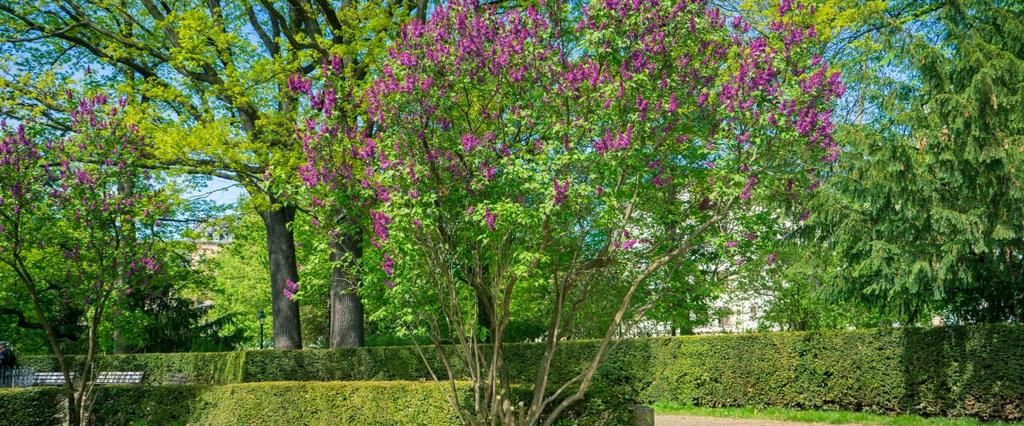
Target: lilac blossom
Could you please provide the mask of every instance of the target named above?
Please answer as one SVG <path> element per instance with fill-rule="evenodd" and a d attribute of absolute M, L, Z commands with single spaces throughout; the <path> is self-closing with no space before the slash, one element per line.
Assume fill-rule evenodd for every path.
<path fill-rule="evenodd" d="M 379 247 L 384 243 L 388 241 L 389 235 L 389 225 L 391 224 L 392 220 L 390 216 L 380 211 L 372 211 L 371 216 L 372 224 L 375 236 L 373 242 L 375 246 Z"/>
<path fill-rule="evenodd" d="M 386 274 L 386 275 L 390 277 L 394 275 L 394 269 L 395 263 L 393 259 L 389 253 L 385 253 L 382 260 L 382 269 Z"/>
<path fill-rule="evenodd" d="M 289 77 L 288 82 L 288 87 L 291 92 L 296 93 L 306 94 L 307 95 L 311 93 L 312 87 L 312 81 L 304 78 L 298 74 L 294 74 Z"/>
<path fill-rule="evenodd" d="M 468 133 L 463 135 L 461 140 L 463 151 L 467 153 L 473 151 L 476 147 L 480 145 L 481 141 L 475 136 Z"/>
<path fill-rule="evenodd" d="M 758 180 L 756 175 L 750 175 L 741 193 L 740 198 L 744 200 L 749 200 L 751 197 L 753 188 L 754 188 L 758 181 Z"/>
<path fill-rule="evenodd" d="M 553 178 L 554 200 L 554 205 L 558 206 L 562 204 L 566 201 L 568 197 L 568 193 L 570 186 L 570 181 L 567 179 L 561 182 L 559 182 L 557 178 Z"/>
<path fill-rule="evenodd" d="M 485 208 L 484 219 L 487 225 L 487 226 L 490 231 L 495 231 L 496 228 L 495 223 L 497 217 L 495 213 L 489 210 L 489 208 Z"/>
<path fill-rule="evenodd" d="M 289 278 L 286 278 L 285 282 L 285 286 L 283 290 L 283 295 L 290 300 L 293 300 L 298 293 L 299 289 L 299 285 L 297 282 L 293 281 Z"/>

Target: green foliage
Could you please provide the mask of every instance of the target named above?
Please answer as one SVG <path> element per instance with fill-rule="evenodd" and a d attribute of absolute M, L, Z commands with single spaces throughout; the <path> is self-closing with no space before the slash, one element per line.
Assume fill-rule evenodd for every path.
<path fill-rule="evenodd" d="M 61 133 L 70 127 L 69 109 L 62 100 L 65 87 L 70 81 L 114 91 L 132 101 L 126 111 L 154 147 L 144 154 L 150 166 L 180 174 L 214 176 L 239 183 L 250 194 L 254 208 L 264 212 L 301 205 L 304 201 L 295 191 L 300 145 L 293 132 L 299 107 L 286 89 L 288 75 L 316 73 L 322 63 L 339 63 L 353 92 L 342 92 L 342 104 L 358 104 L 350 93 L 359 93 L 400 26 L 412 16 L 418 2 L 322 1 L 300 7 L 285 1 L 204 2 L 191 0 L 161 4 L 132 0 L 120 3 L 72 1 L 63 7 L 31 0 L 13 0 L 0 3 L 0 115 L 22 122 L 37 121 Z M 272 297 L 294 309 L 294 305 L 280 301 L 286 280 L 298 281 L 290 255 L 274 264 Z M 285 240 L 277 240 L 271 255 L 295 251 Z M 298 337 L 299 320 L 277 325 Z M 301 342 L 288 340 L 287 347 L 299 347 Z M 322 309 L 310 313 L 317 318 Z M 426 14 L 424 6 L 415 13 Z M 256 311 L 247 311 L 246 319 Z"/>
<path fill-rule="evenodd" d="M 382 347 L 350 349 L 294 351 L 251 351 L 246 353 L 243 382 L 296 380 L 302 381 L 369 380 L 416 380 L 429 377 L 429 372 L 414 348 L 407 347 Z M 433 368 L 444 368 L 435 362 Z M 429 356 L 430 348 L 423 348 Z"/>
<path fill-rule="evenodd" d="M 211 278 L 213 282 L 208 291 L 201 292 L 199 296 L 214 301 L 211 317 L 230 316 L 233 320 L 224 331 L 242 335 L 242 348 L 259 348 L 259 324 L 256 313 L 262 310 L 267 314 L 265 326 L 265 344 L 269 347 L 273 320 L 271 313 L 271 294 L 265 283 L 271 278 L 266 254 L 267 242 L 261 220 L 254 210 L 254 203 L 244 198 L 239 204 L 239 213 L 221 218 L 233 240 L 219 251 L 203 259 L 202 268 Z M 307 216 L 301 215 L 291 225 L 296 244 L 297 264 L 300 275 L 300 293 L 294 298 L 301 303 L 302 333 L 305 347 L 325 347 L 329 308 L 327 304 L 331 268 L 324 233 L 312 226 Z"/>
<path fill-rule="evenodd" d="M 0 389 L 0 419 L 5 426 L 36 426 L 58 424 L 58 416 L 62 416 L 60 408 L 60 403 L 62 396 L 60 389 L 52 388 L 30 388 L 28 389 Z"/>
<path fill-rule="evenodd" d="M 35 314 L 28 293 L 19 282 L 16 274 L 5 266 L 0 268 L 0 335 L 3 339 L 13 343 L 15 351 L 20 354 L 44 354 L 52 352 L 46 336 Z M 49 318 L 58 334 L 64 338 L 76 340 L 82 336 L 84 328 L 80 323 L 82 312 L 79 307 L 57 302 L 61 298 L 57 292 L 43 292 L 40 296 L 45 301 L 44 305 L 49 313 Z M 49 268 L 56 269 L 58 262 L 49 262 Z M 25 321 L 20 321 L 22 316 Z"/>
<path fill-rule="evenodd" d="M 599 417 L 624 415 L 620 408 L 635 403 L 661 402 L 712 407 L 778 407 L 977 417 L 985 419 L 1021 419 L 1024 414 L 1024 327 L 1008 325 L 979 326 L 920 329 L 774 333 L 620 340 L 596 375 L 586 403 L 569 417 L 583 424 L 597 424 Z M 423 380 L 430 377 L 414 346 L 325 350 L 283 351 L 252 351 L 216 354 L 148 354 L 101 358 L 101 365 L 122 371 L 147 371 L 147 383 L 158 384 L 170 373 L 186 372 L 195 383 L 307 381 Z M 511 382 L 528 388 L 534 379 L 544 346 L 536 344 L 509 344 L 505 350 Z M 550 380 L 557 385 L 573 377 L 590 359 L 597 344 L 593 340 L 568 341 L 560 347 Z M 25 357 L 24 363 L 43 370 L 49 357 Z M 424 350 L 435 372 L 443 368 L 428 347 Z M 456 376 L 464 377 L 466 369 L 453 363 Z"/>
<path fill-rule="evenodd" d="M 987 326 L 887 331 L 809 333 L 788 333 L 723 337 L 677 339 L 659 347 L 658 362 L 647 395 L 647 399 L 714 407 L 734 406 L 811 408 L 816 409 L 853 409 L 877 412 L 1020 419 L 1024 400 L 1024 360 L 1015 355 L 1024 343 L 1024 334 L 1018 326 Z M 700 345 L 686 344 L 699 339 Z"/>
<path fill-rule="evenodd" d="M 108 353 L 120 350 L 124 353 L 149 352 L 192 352 L 232 350 L 238 346 L 243 334 L 233 325 L 237 319 L 232 313 L 217 315 L 210 312 L 210 307 L 200 302 L 208 299 L 200 296 L 212 286 L 212 277 L 197 267 L 193 259 L 196 254 L 196 245 L 190 241 L 166 241 L 155 247 L 161 254 L 157 257 L 165 260 L 163 274 L 151 279 L 145 291 L 134 292 L 117 297 L 111 320 L 101 332 L 101 350 Z"/>
<path fill-rule="evenodd" d="M 228 231 L 233 240 L 214 255 L 203 259 L 201 266 L 212 278 L 212 284 L 209 291 L 200 294 L 214 301 L 214 305 L 211 311 L 212 315 L 231 315 L 237 319 L 229 330 L 243 332 L 243 346 L 250 348 L 259 347 L 259 325 L 256 312 L 263 310 L 266 314 L 265 337 L 269 343 L 272 329 L 271 300 L 270 290 L 266 284 L 270 278 L 268 259 L 266 255 L 267 243 L 262 224 L 258 216 L 251 214 L 241 214 L 237 216 L 229 216 L 224 219 Z M 245 211 L 246 204 L 242 202 L 240 207 Z"/>
<path fill-rule="evenodd" d="M 213 425 L 218 426 L 268 424 L 323 425 L 458 425 L 458 420 L 446 399 L 447 390 L 432 382 L 374 382 L 314 383 L 280 382 L 276 383 L 253 383 L 218 386 L 187 385 L 183 386 L 109 386 L 98 388 L 95 404 L 95 423 L 101 425 Z M 35 426 L 60 425 L 58 409 L 60 394 L 56 389 L 31 389 L 33 390 L 0 391 L 0 418 L 5 426 Z"/>
<path fill-rule="evenodd" d="M 845 159 L 819 200 L 817 226 L 825 251 L 836 259 L 832 281 L 848 296 L 895 313 L 904 324 L 940 313 L 957 322 L 994 322 L 1021 318 L 1024 313 L 1024 257 L 1024 216 L 1020 207 L 1024 201 L 1024 112 L 1021 87 L 1024 83 L 1024 24 L 1018 2 L 959 0 L 947 1 L 893 2 L 873 38 L 883 45 L 885 54 L 852 59 L 846 68 L 859 68 L 863 83 L 858 93 L 856 122 L 842 129 L 841 137 L 849 147 Z"/>
<path fill-rule="evenodd" d="M 98 371 L 144 371 L 143 383 L 155 385 L 166 384 L 174 375 L 184 375 L 189 383 L 200 384 L 224 384 L 242 382 L 247 352 L 221 352 L 219 353 L 188 353 L 109 355 L 97 357 L 97 367 Z M 33 368 L 38 372 L 59 370 L 54 358 L 47 356 L 19 356 L 19 365 Z M 82 356 L 69 357 L 69 361 L 77 368 L 84 360 Z"/>
<path fill-rule="evenodd" d="M 255 424 L 350 425 L 457 425 L 458 421 L 444 397 L 446 390 L 433 383 L 383 382 L 308 383 L 286 382 L 282 383 L 253 383 L 222 386 L 167 386 L 138 388 L 128 387 L 108 387 L 103 389 L 97 400 L 97 422 L 108 425 L 146 424 L 159 425 L 251 425 Z"/>

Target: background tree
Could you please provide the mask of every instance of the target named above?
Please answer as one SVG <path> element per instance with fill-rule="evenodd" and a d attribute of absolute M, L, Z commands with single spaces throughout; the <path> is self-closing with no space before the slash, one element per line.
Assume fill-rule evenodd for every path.
<path fill-rule="evenodd" d="M 3 266 L 0 271 L 0 316 L 3 320 L 0 324 L 0 335 L 15 345 L 16 352 L 24 354 L 47 353 L 51 351 L 46 332 L 42 324 L 37 320 L 37 316 L 29 296 L 15 271 Z M 85 334 L 81 322 L 83 314 L 80 308 L 63 302 L 60 286 L 51 286 L 46 283 L 45 289 L 39 293 L 40 305 L 46 309 L 48 318 L 55 333 L 64 346 L 72 350 Z M 38 262 L 38 267 L 52 269 L 43 274 L 53 276 L 61 265 L 48 261 L 45 257 Z"/>
<path fill-rule="evenodd" d="M 842 134 L 851 147 L 820 203 L 820 239 L 839 262 L 833 272 L 834 283 L 847 295 L 891 313 L 902 323 L 912 323 L 939 314 L 954 322 L 986 322 L 1021 319 L 1024 296 L 1021 213 L 1024 143 L 1021 110 L 1024 64 L 1022 6 L 1015 2 L 965 1 L 930 1 L 892 3 L 878 35 L 888 54 L 869 64 L 876 74 L 865 88 L 864 126 L 852 126 Z"/>
<path fill-rule="evenodd" d="M 35 117 L 53 129 L 70 131 L 69 111 L 60 101 L 62 83 L 82 77 L 81 70 L 96 73 L 96 79 L 150 108 L 137 121 L 156 146 L 148 160 L 153 167 L 220 177 L 241 184 L 250 194 L 265 225 L 271 281 L 274 347 L 285 349 L 302 347 L 298 303 L 285 296 L 285 290 L 299 282 L 293 234 L 289 227 L 301 205 L 292 195 L 296 182 L 295 165 L 301 151 L 291 135 L 296 109 L 285 79 L 293 73 L 308 74 L 333 57 L 338 57 L 346 70 L 346 78 L 358 81 L 366 77 L 365 59 L 373 59 L 376 47 L 416 9 L 425 12 L 425 1 L 374 2 L 322 1 L 205 1 L 167 2 L 146 0 L 90 2 L 74 0 L 46 3 L 22 0 L 0 4 L 0 48 L 5 57 L 0 87 L 4 92 L 0 113 L 20 118 Z M 361 311 L 334 309 L 342 324 L 361 324 Z M 349 288 L 341 291 L 356 297 Z M 341 93 L 341 102 L 350 101 Z"/>
<path fill-rule="evenodd" d="M 167 231 L 164 238 L 152 245 L 153 257 L 161 260 L 161 273 L 151 278 L 145 289 L 137 289 L 122 297 L 111 309 L 119 311 L 114 320 L 107 323 L 101 337 L 101 347 L 104 352 L 118 352 L 117 344 L 129 352 L 197 352 L 233 350 L 243 342 L 244 331 L 237 324 L 241 315 L 230 313 L 213 312 L 212 308 L 222 301 L 204 297 L 212 286 L 212 277 L 200 270 L 194 261 L 195 247 L 191 241 L 177 239 L 175 235 Z M 119 340 L 114 338 L 114 330 L 120 331 Z M 256 316 L 254 311 L 245 314 Z"/>
<path fill-rule="evenodd" d="M 215 316 L 230 316 L 236 320 L 226 329 L 244 334 L 244 347 L 260 347 L 259 336 L 259 324 L 255 313 L 259 311 L 269 312 L 271 304 L 270 295 L 263 291 L 269 275 L 269 266 L 265 260 L 255 261 L 266 250 L 261 221 L 253 211 L 253 205 L 246 199 L 241 199 L 236 212 L 226 215 L 217 222 L 232 239 L 219 250 L 201 259 L 199 266 L 214 282 L 197 295 L 202 299 L 214 301 L 211 313 Z M 300 291 L 293 296 L 302 303 L 303 327 L 303 342 L 305 347 L 323 347 L 328 345 L 328 333 L 329 307 L 327 301 L 330 285 L 329 279 L 333 265 L 328 261 L 329 251 L 326 247 L 326 234 L 320 229 L 315 227 L 306 219 L 293 222 L 292 229 L 296 237 L 298 271 L 305 275 Z"/>

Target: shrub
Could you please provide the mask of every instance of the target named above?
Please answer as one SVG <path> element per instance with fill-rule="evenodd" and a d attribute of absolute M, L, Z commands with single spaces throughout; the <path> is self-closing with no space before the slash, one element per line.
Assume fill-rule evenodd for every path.
<path fill-rule="evenodd" d="M 457 425 L 458 421 L 446 398 L 447 390 L 437 383 L 427 382 L 267 382 L 211 386 L 147 386 L 143 387 L 119 386 L 106 387 L 98 394 L 95 413 L 97 424 L 110 425 L 142 424 L 147 425 L 262 425 Z"/>
<path fill-rule="evenodd" d="M 250 351 L 246 355 L 242 378 L 244 382 L 277 381 L 328 381 L 361 380 L 416 380 L 429 378 L 429 372 L 414 347 L 381 347 L 327 350 L 279 351 Z M 433 366 L 436 373 L 443 374 L 443 366 L 435 362 Z M 433 352 L 433 347 L 423 347 L 424 352 L 430 356 Z"/>
<path fill-rule="evenodd" d="M 183 353 L 114 355 L 100 356 L 97 360 L 99 371 L 144 371 L 144 384 L 154 385 L 167 384 L 173 375 L 183 374 L 190 384 L 223 384 L 238 383 L 242 381 L 243 368 L 247 352 L 222 352 L 220 353 Z M 54 357 L 46 356 L 26 356 L 18 358 L 20 365 L 31 367 L 38 371 L 61 371 Z M 67 358 L 73 364 L 72 369 L 76 369 L 78 364 L 83 362 L 83 357 L 76 356 Z"/>
<path fill-rule="evenodd" d="M 1024 396 L 1024 327 L 1015 325 L 983 325 L 924 329 L 838 331 L 802 333 L 770 333 L 625 340 L 619 342 L 597 374 L 586 405 L 576 416 L 598 416 L 601 406 L 616 407 L 659 401 L 715 407 L 737 406 L 859 410 L 882 413 L 908 413 L 1010 419 L 1021 419 Z M 249 353 L 245 367 L 244 380 L 413 380 L 429 376 L 413 347 L 391 347 L 335 350 Z M 561 346 L 552 378 L 556 383 L 570 379 L 591 358 L 595 341 L 574 341 Z M 506 356 L 514 382 L 530 384 L 544 347 L 536 344 L 513 344 L 506 347 Z M 435 373 L 442 371 L 433 359 Z"/>
<path fill-rule="evenodd" d="M 775 333 L 622 340 L 611 352 L 595 378 L 586 406 L 572 414 L 582 424 L 595 424 L 599 418 L 621 416 L 631 404 L 657 401 L 715 407 L 735 406 L 862 410 L 883 413 L 913 413 L 927 415 L 972 416 L 982 418 L 1021 419 L 1024 412 L 1024 325 L 981 325 L 977 326 L 918 329 L 839 331 L 803 333 Z M 149 383 L 159 383 L 158 378 L 177 372 L 190 372 L 195 383 L 298 381 L 418 380 L 430 377 L 415 348 L 407 346 L 328 350 L 282 351 L 253 351 L 224 354 L 159 354 L 106 357 L 100 362 L 124 370 L 146 370 Z M 505 350 L 512 382 L 528 385 L 533 382 L 543 347 L 537 344 L 510 344 Z M 560 346 L 552 377 L 555 383 L 565 382 L 581 370 L 593 352 L 594 341 L 572 341 Z M 424 348 L 437 374 L 444 372 L 432 352 L 432 348 Z M 48 357 L 29 357 L 34 365 L 41 365 Z M 457 375 L 465 371 L 455 364 Z"/>
<path fill-rule="evenodd" d="M 60 403 L 62 399 L 61 390 L 52 388 L 27 388 L 25 389 L 0 389 L 0 424 L 7 426 L 33 426 L 59 424 L 60 408 Z"/>
<path fill-rule="evenodd" d="M 801 333 L 775 333 L 735 336 L 690 337 L 677 339 L 657 339 L 650 365 L 651 384 L 640 392 L 640 399 L 717 407 L 723 406 L 784 407 L 818 409 L 845 409 L 889 413 L 912 413 L 925 415 L 970 416 L 986 419 L 1021 420 L 1024 397 L 1024 326 L 986 325 L 965 327 Z"/>

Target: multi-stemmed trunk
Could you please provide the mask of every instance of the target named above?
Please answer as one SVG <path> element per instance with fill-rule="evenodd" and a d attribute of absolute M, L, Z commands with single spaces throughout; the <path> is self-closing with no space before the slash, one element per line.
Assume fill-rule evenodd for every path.
<path fill-rule="evenodd" d="M 86 313 L 88 332 L 86 358 L 76 372 L 73 368 L 68 357 L 61 348 L 59 335 L 47 317 L 41 301 L 39 292 L 32 274 L 28 272 L 28 268 L 20 260 L 14 265 L 16 272 L 28 291 L 33 307 L 53 352 L 64 379 L 64 397 L 67 405 L 66 418 L 68 426 L 79 426 L 87 424 L 90 420 L 92 391 L 96 351 L 98 340 L 99 326 L 103 318 L 104 310 L 114 291 L 112 286 L 106 288 L 95 304 L 91 317 Z M 77 372 L 78 376 L 72 376 Z"/>
<path fill-rule="evenodd" d="M 68 426 L 77 426 L 81 424 L 80 411 L 77 402 L 76 393 L 74 382 L 71 378 L 71 367 L 60 346 L 60 341 L 56 330 L 47 318 L 41 302 L 39 293 L 34 280 L 23 263 L 19 261 L 12 265 L 28 291 L 33 308 L 44 331 L 65 381 L 64 396 L 68 404 L 67 413 Z"/>
<path fill-rule="evenodd" d="M 596 258 L 567 270 L 552 275 L 552 313 L 542 358 L 538 364 L 533 395 L 520 404 L 516 403 L 504 351 L 504 335 L 511 317 L 511 307 L 516 280 L 483 272 L 506 269 L 501 267 L 477 265 L 469 269 L 477 273 L 466 280 L 456 279 L 443 248 L 428 252 L 429 261 L 440 274 L 435 275 L 434 290 L 441 308 L 440 316 L 430 319 L 431 335 L 437 356 L 448 379 L 449 401 L 465 425 L 550 426 L 569 409 L 583 400 L 602 364 L 613 347 L 617 332 L 629 313 L 639 313 L 633 305 L 633 297 L 653 275 L 692 250 L 700 236 L 722 219 L 722 213 L 712 216 L 691 230 L 670 249 L 650 258 L 649 262 L 634 275 L 628 277 L 628 285 L 602 337 L 597 341 L 594 352 L 573 378 L 553 384 L 552 370 L 566 335 L 587 299 L 593 286 L 603 282 L 600 276 L 588 276 L 594 271 L 607 269 L 615 263 L 609 250 L 603 250 Z M 462 307 L 462 293 L 459 288 L 467 282 L 476 283 L 477 318 L 469 319 Z M 471 400 L 466 403 L 457 387 L 457 381 L 465 378 L 471 382 Z M 440 323 L 449 324 L 455 343 L 451 348 L 445 346 L 440 327 Z M 492 343 L 484 344 L 478 334 L 486 328 L 491 330 Z M 440 377 L 422 352 L 421 357 L 435 380 Z M 480 324 L 480 310 L 490 313 L 490 324 Z M 460 364 L 466 369 L 465 376 L 455 367 Z M 727 201 L 721 211 L 727 211 L 732 203 Z M 540 252 L 547 248 L 548 243 L 543 241 Z M 627 209 L 626 218 L 630 217 L 632 211 Z"/>

